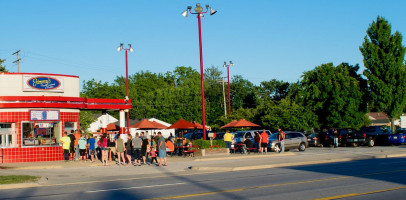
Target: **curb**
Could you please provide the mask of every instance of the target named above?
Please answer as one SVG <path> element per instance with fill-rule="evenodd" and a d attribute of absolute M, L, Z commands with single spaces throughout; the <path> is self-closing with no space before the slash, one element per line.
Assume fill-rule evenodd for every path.
<path fill-rule="evenodd" d="M 225 160 L 230 160 L 247 159 L 255 158 L 272 157 L 277 157 L 290 156 L 297 155 L 297 154 L 289 152 L 288 152 L 281 154 L 275 153 L 271 154 L 255 155 L 250 156 L 246 155 L 229 157 L 225 157 L 207 158 L 199 158 L 194 160 L 194 161 L 199 162 L 204 161 L 208 161 Z"/>
<path fill-rule="evenodd" d="M 313 161 L 309 161 L 290 163 L 277 164 L 259 165 L 254 166 L 234 167 L 198 167 L 193 166 L 190 168 L 191 170 L 206 171 L 239 171 L 254 170 L 263 169 L 276 168 L 283 167 L 300 166 L 305 165 L 320 164 L 324 164 L 340 162 L 358 161 L 361 160 L 374 159 L 391 158 L 406 157 L 406 154 L 394 154 L 392 155 L 383 155 L 367 156 L 360 158 L 349 158 L 335 159 L 329 160 Z"/>
<path fill-rule="evenodd" d="M 37 183 L 33 182 L 35 183 L 26 183 L 10 184 L 6 184 L 0 185 L 1 187 L 0 186 L 0 191 L 3 190 L 16 189 L 31 188 L 36 187 L 40 187 L 41 185 Z"/>

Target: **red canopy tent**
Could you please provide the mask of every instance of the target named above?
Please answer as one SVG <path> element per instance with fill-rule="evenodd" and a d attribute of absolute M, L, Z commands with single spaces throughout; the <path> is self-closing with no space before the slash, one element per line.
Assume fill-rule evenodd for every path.
<path fill-rule="evenodd" d="M 222 129 L 225 128 L 235 128 L 252 127 L 259 127 L 261 126 L 254 123 L 248 121 L 244 119 L 241 119 L 237 121 L 234 120 L 231 122 L 221 127 Z"/>
<path fill-rule="evenodd" d="M 199 127 L 195 124 L 191 122 L 187 121 L 183 119 L 180 119 L 169 127 L 167 128 L 170 129 L 199 129 Z M 202 124 L 201 126 L 200 130 L 202 128 Z"/>
<path fill-rule="evenodd" d="M 167 126 L 166 126 L 157 122 L 153 121 L 149 121 L 152 122 L 157 128 L 158 129 L 166 129 L 169 127 Z"/>
<path fill-rule="evenodd" d="M 144 119 L 142 120 L 137 123 L 130 126 L 129 128 L 147 129 L 161 129 L 158 125 L 152 122 L 147 119 Z"/>

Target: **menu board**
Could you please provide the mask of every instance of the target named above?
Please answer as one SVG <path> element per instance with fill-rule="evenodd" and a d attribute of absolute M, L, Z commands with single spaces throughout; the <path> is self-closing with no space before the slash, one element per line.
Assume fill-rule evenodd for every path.
<path fill-rule="evenodd" d="M 59 121 L 59 110 L 30 110 L 30 120 L 33 121 Z"/>

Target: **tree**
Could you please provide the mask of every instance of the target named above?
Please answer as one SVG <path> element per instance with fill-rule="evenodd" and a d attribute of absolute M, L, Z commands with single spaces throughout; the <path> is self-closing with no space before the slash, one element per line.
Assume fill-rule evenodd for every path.
<path fill-rule="evenodd" d="M 323 64 L 310 71 L 305 72 L 300 83 L 301 90 L 299 93 L 299 100 L 308 109 L 313 111 L 317 116 L 317 120 L 321 128 L 329 128 L 333 127 L 338 128 L 360 128 L 365 122 L 366 106 L 364 92 L 365 85 L 362 81 L 362 77 L 356 73 L 359 69 L 359 65 L 353 66 L 343 63 L 334 68 L 332 63 L 327 64 Z"/>
<path fill-rule="evenodd" d="M 0 72 L 8 72 L 8 71 L 4 65 L 3 67 L 3 62 L 5 62 L 5 59 L 0 59 Z"/>
<path fill-rule="evenodd" d="M 365 67 L 364 74 L 368 81 L 371 100 L 370 103 L 372 110 L 386 113 L 391 119 L 392 125 L 392 129 L 394 129 L 394 119 L 398 118 L 401 115 L 406 104 L 406 72 L 404 64 L 405 48 L 402 44 L 402 35 L 396 31 L 393 35 L 391 32 L 391 25 L 382 17 L 377 16 L 377 19 L 370 24 L 366 32 L 367 32 L 360 50 L 364 58 L 363 60 Z"/>

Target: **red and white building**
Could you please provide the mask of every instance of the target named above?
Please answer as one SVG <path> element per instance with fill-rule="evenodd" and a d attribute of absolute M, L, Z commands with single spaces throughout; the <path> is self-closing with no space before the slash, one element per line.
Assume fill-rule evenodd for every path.
<path fill-rule="evenodd" d="M 80 110 L 101 110 L 103 115 L 102 120 L 102 131 L 106 133 L 107 123 L 107 110 L 116 110 L 120 112 L 120 132 L 124 134 L 125 128 L 125 123 L 124 112 L 131 108 L 131 100 L 119 99 L 93 99 L 80 97 L 79 77 L 70 75 L 33 73 L 0 73 L 0 163 L 51 161 L 63 160 L 63 150 L 60 142 L 63 132 L 80 129 L 80 120 L 79 118 Z"/>

